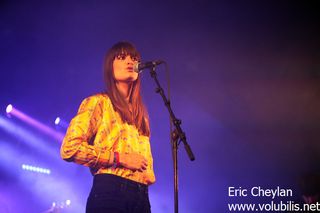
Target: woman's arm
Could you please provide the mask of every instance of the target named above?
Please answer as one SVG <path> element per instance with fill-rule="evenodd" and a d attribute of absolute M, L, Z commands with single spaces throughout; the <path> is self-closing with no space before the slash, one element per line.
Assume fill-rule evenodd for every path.
<path fill-rule="evenodd" d="M 64 139 L 61 148 L 60 153 L 62 158 L 67 161 L 72 161 L 76 163 L 91 167 L 104 166 L 104 167 L 111 166 L 113 161 L 113 153 L 105 150 L 101 147 L 94 146 L 90 141 L 93 141 L 98 128 L 102 119 L 102 114 L 103 112 L 101 104 L 101 97 L 97 96 L 92 96 L 85 99 L 81 104 L 78 112 L 76 116 L 71 121 Z"/>

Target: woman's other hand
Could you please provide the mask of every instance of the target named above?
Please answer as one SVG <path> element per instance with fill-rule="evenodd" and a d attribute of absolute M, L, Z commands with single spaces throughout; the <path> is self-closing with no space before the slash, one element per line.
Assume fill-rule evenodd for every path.
<path fill-rule="evenodd" d="M 120 153 L 120 160 L 119 162 L 121 166 L 125 167 L 134 171 L 139 170 L 137 171 L 143 172 L 147 167 L 148 166 L 146 158 L 142 156 L 143 155 L 137 153 L 123 154 Z"/>

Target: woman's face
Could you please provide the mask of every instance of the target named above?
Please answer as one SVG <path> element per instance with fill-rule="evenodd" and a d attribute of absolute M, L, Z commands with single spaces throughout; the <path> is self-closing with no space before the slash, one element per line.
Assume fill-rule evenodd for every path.
<path fill-rule="evenodd" d="M 114 61 L 113 62 L 113 69 L 115 80 L 119 82 L 132 82 L 138 79 L 138 73 L 134 72 L 133 67 L 137 62 L 138 64 L 138 59 L 127 54 L 123 53 L 115 57 Z"/>

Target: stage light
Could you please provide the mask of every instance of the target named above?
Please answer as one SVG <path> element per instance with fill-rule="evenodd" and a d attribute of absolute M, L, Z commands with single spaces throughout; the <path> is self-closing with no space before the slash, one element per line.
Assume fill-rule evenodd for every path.
<path fill-rule="evenodd" d="M 65 204 L 67 205 L 65 206 L 69 206 L 71 204 L 71 200 L 66 200 Z"/>
<path fill-rule="evenodd" d="M 55 125 L 59 125 L 60 121 L 60 117 L 57 117 L 55 120 Z"/>
<path fill-rule="evenodd" d="M 9 115 L 18 118 L 23 121 L 32 126 L 36 128 L 44 133 L 49 135 L 55 138 L 56 140 L 61 141 L 63 140 L 64 134 L 53 129 L 37 120 L 26 114 L 22 112 L 15 108 L 13 108 L 11 104 L 9 105 L 8 105 L 6 110 Z"/>
<path fill-rule="evenodd" d="M 65 121 L 65 120 L 60 117 L 56 117 L 55 121 L 54 122 L 56 126 L 56 128 L 61 129 L 61 128 L 63 129 L 67 129 L 69 125 L 69 123 Z"/>
<path fill-rule="evenodd" d="M 21 166 L 23 170 L 29 171 L 33 172 L 46 174 L 50 175 L 51 173 L 52 172 L 48 169 L 43 168 L 29 165 L 23 164 L 21 165 L 23 166 Z"/>
<path fill-rule="evenodd" d="M 10 103 L 6 108 L 6 113 L 10 113 L 12 111 L 13 107 Z"/>

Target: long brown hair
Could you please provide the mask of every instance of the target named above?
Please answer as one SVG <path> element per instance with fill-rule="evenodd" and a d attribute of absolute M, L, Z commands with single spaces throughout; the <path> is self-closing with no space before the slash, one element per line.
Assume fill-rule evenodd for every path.
<path fill-rule="evenodd" d="M 104 64 L 104 78 L 106 85 L 107 89 L 107 93 L 112 103 L 114 108 L 120 115 L 123 121 L 136 126 L 140 133 L 147 136 L 150 136 L 150 130 L 148 118 L 148 114 L 145 106 L 143 103 L 140 91 L 141 86 L 140 75 L 138 76 L 137 80 L 132 83 L 131 93 L 129 98 L 129 102 L 132 106 L 132 113 L 129 109 L 129 105 L 125 99 L 120 93 L 116 86 L 116 83 L 113 70 L 113 62 L 116 57 L 121 54 L 126 54 L 139 59 L 141 58 L 140 54 L 132 43 L 128 42 L 119 42 L 114 45 L 111 48 L 107 53 L 105 57 Z"/>

